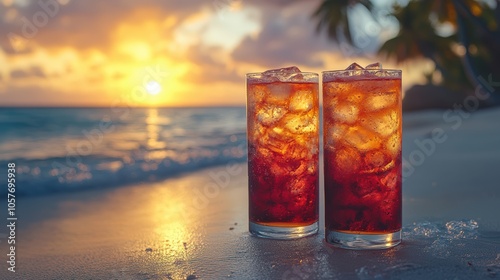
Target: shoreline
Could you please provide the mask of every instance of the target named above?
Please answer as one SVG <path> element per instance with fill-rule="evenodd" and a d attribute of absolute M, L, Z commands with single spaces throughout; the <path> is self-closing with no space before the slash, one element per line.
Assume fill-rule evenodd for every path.
<path fill-rule="evenodd" d="M 230 175 L 228 184 L 221 187 L 220 192 L 206 198 L 208 202 L 203 205 L 197 205 L 194 199 L 204 187 L 215 185 L 211 174 L 225 174 L 227 166 L 207 168 L 158 182 L 135 184 L 113 188 L 94 189 L 77 192 L 22 198 L 18 200 L 18 214 L 19 220 L 17 253 L 19 262 L 16 266 L 16 273 L 11 275 L 25 279 L 71 278 L 82 279 L 94 278 L 99 279 L 108 279 L 114 272 L 130 266 L 128 257 L 147 257 L 168 251 L 174 264 L 173 268 L 184 262 L 186 247 L 199 248 L 203 242 L 199 235 L 189 231 L 195 231 L 206 221 L 200 220 L 200 216 L 209 214 L 210 224 L 205 224 L 212 234 L 216 234 L 222 225 L 229 233 L 246 231 L 245 217 L 239 212 L 229 223 L 215 222 L 227 214 L 224 207 L 230 205 L 238 210 L 240 199 L 234 195 L 234 191 L 246 188 L 246 164 L 238 164 L 231 167 L 241 173 L 236 176 Z M 48 266 L 53 268 L 60 267 L 61 275 L 46 269 L 48 259 Z M 7 251 L 6 242 L 0 242 L 1 252 Z M 98 265 L 87 257 L 90 256 L 100 261 Z M 213 205 L 218 201 L 225 200 L 225 205 Z M 166 240 L 170 240 L 171 249 L 167 250 Z M 185 278 L 171 269 L 173 274 Z"/>

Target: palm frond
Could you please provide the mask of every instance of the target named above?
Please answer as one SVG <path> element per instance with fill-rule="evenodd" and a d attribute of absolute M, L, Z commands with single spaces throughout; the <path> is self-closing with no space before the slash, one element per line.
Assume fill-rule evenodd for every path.
<path fill-rule="evenodd" d="M 333 40 L 339 42 L 344 39 L 350 44 L 352 45 L 353 41 L 352 35 L 350 29 L 348 14 L 348 9 L 358 4 L 364 6 L 367 10 L 372 11 L 373 9 L 373 3 L 369 0 L 324 0 L 312 15 L 312 17 L 317 19 L 318 23 L 315 30 L 319 33 L 325 29 L 328 37 Z"/>

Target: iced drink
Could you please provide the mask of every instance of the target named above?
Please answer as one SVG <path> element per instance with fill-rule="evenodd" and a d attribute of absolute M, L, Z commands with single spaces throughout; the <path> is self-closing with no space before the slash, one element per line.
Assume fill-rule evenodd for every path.
<path fill-rule="evenodd" d="M 249 229 L 252 234 L 262 237 L 282 239 L 298 238 L 316 233 L 318 229 L 318 176 L 319 124 L 318 74 L 301 72 L 296 66 L 247 75 L 247 115 L 249 194 Z"/>
<path fill-rule="evenodd" d="M 385 70 L 377 63 L 363 68 L 354 63 L 346 70 L 323 72 L 324 139 L 325 191 L 325 237 L 328 242 L 340 247 L 358 249 L 376 249 L 392 247 L 400 243 L 401 239 L 402 206 L 401 157 L 402 124 L 401 101 L 401 70 Z"/>

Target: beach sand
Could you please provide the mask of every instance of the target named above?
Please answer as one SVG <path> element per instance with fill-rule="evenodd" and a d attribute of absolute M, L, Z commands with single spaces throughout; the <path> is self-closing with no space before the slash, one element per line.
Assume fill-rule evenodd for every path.
<path fill-rule="evenodd" d="M 16 273 L 7 272 L 5 262 L 0 275 L 0 279 L 288 279 L 381 279 L 394 278 L 417 279 L 500 279 L 500 184 L 496 178 L 500 167 L 500 109 L 474 113 L 455 129 L 443 119 L 443 112 L 427 112 L 405 115 L 404 157 L 414 170 L 404 180 L 404 240 L 402 244 L 389 250 L 369 251 L 351 251 L 329 247 L 324 241 L 322 212 L 319 235 L 291 241 L 266 240 L 253 237 L 248 234 L 247 164 L 233 164 L 207 169 L 157 182 L 46 196 L 22 198 L 18 200 L 18 213 Z M 413 160 L 420 147 L 415 140 L 432 139 L 432 130 L 441 127 L 448 139 L 435 145 L 435 149 L 422 162 Z M 7 252 L 6 239 L 1 239 L 1 252 Z"/>

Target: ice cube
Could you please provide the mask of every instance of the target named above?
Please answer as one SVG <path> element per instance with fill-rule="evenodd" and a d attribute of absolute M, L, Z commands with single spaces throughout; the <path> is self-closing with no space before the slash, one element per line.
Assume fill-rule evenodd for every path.
<path fill-rule="evenodd" d="M 300 195 L 298 194 L 306 195 L 305 191 L 307 191 L 309 186 L 309 181 L 307 176 L 296 179 L 294 179 L 290 185 L 290 192 L 295 195 Z"/>
<path fill-rule="evenodd" d="M 346 99 L 348 102 L 356 104 L 360 103 L 364 100 L 365 94 L 359 93 L 351 93 Z"/>
<path fill-rule="evenodd" d="M 306 156 L 308 151 L 301 147 L 290 145 L 290 149 L 288 149 L 287 156 L 291 153 L 294 153 L 290 156 L 293 158 L 289 158 L 285 161 L 287 162 L 282 163 L 282 166 L 286 166 L 288 173 L 289 176 L 300 176 L 306 172 L 307 170 L 307 162 L 303 160 Z"/>
<path fill-rule="evenodd" d="M 318 174 L 317 171 L 318 173 L 317 168 L 317 164 L 318 166 L 317 160 L 313 160 L 315 161 L 310 161 L 307 167 L 306 173 L 311 175 Z M 318 152 L 316 151 L 317 152 L 313 154 L 315 154 Z"/>
<path fill-rule="evenodd" d="M 367 129 L 363 127 L 358 126 L 354 126 L 349 129 L 345 136 L 343 140 L 354 148 L 360 151 L 367 151 L 377 149 L 381 146 L 382 140 L 378 135 Z"/>
<path fill-rule="evenodd" d="M 280 127 L 273 127 L 268 133 L 271 138 L 283 138 L 284 136 L 284 129 Z"/>
<path fill-rule="evenodd" d="M 295 112 L 302 111 L 309 111 L 313 106 L 313 96 L 311 92 L 309 91 L 304 90 L 300 90 L 296 92 L 295 92 L 290 101 L 289 108 L 290 110 Z"/>
<path fill-rule="evenodd" d="M 249 100 L 253 104 L 263 102 L 268 93 L 268 90 L 266 86 L 262 85 L 255 85 L 250 88 L 249 97 L 250 97 Z"/>
<path fill-rule="evenodd" d="M 292 78 L 298 78 L 297 75 L 301 73 L 300 69 L 296 66 L 292 66 L 290 67 L 268 70 L 263 73 L 263 78 L 267 81 L 273 82 L 275 81 L 286 82 L 291 81 Z"/>
<path fill-rule="evenodd" d="M 260 139 L 259 144 L 264 147 L 268 149 L 268 150 L 280 155 L 285 155 L 287 150 L 290 143 L 286 141 L 280 141 L 276 139 L 271 139 L 268 137 L 264 137 Z"/>
<path fill-rule="evenodd" d="M 373 94 L 366 97 L 366 102 L 365 102 L 367 110 L 370 111 L 374 111 L 379 110 L 390 107 L 396 103 L 398 94 L 394 92 L 385 92 L 383 93 Z"/>
<path fill-rule="evenodd" d="M 264 147 L 273 152 L 281 155 L 285 155 L 291 144 L 293 144 L 291 139 L 290 138 L 278 133 L 277 131 L 273 129 L 274 130 L 268 130 L 268 133 L 263 135 L 257 140 L 261 147 Z"/>
<path fill-rule="evenodd" d="M 381 70 L 379 71 L 377 71 L 373 74 L 377 77 L 381 78 L 390 77 L 390 75 L 387 71 Z"/>
<path fill-rule="evenodd" d="M 382 68 L 382 64 L 379 62 L 375 62 L 377 63 L 373 63 L 366 66 L 365 69 L 372 70 L 372 69 L 375 70 L 381 70 Z"/>
<path fill-rule="evenodd" d="M 352 64 L 348 66 L 345 70 L 364 70 L 364 68 L 358 64 L 356 63 L 352 63 Z"/>
<path fill-rule="evenodd" d="M 401 154 L 401 138 L 399 134 L 398 133 L 394 133 L 387 139 L 385 144 L 386 150 L 387 151 L 389 152 L 392 157 L 395 157 L 399 155 L 400 152 Z"/>
<path fill-rule="evenodd" d="M 396 168 L 391 170 L 386 174 L 384 175 L 386 176 L 381 177 L 380 181 L 384 188 L 386 189 L 393 190 L 397 187 L 399 179 L 400 181 L 401 179 L 401 175 Z"/>
<path fill-rule="evenodd" d="M 354 123 L 357 119 L 359 111 L 357 107 L 358 106 L 356 106 L 352 104 L 346 103 L 344 104 L 340 104 L 336 106 L 337 107 L 332 109 L 334 110 L 332 115 L 335 120 L 340 122 L 347 123 Z"/>
<path fill-rule="evenodd" d="M 254 122 L 250 122 L 248 126 L 248 130 L 249 134 L 248 135 L 249 141 L 253 142 L 251 143 L 256 143 L 256 141 L 266 133 L 267 126 L 264 126 L 257 121 L 252 121 Z"/>
<path fill-rule="evenodd" d="M 257 109 L 257 121 L 266 126 L 269 126 L 279 121 L 286 113 L 287 112 L 285 108 L 278 106 L 266 105 L 262 107 Z"/>
<path fill-rule="evenodd" d="M 267 97 L 266 99 L 267 103 L 270 103 L 275 105 L 279 105 L 286 106 L 288 101 L 288 99 L 293 90 L 292 85 L 290 84 L 281 83 L 277 84 L 271 84 L 267 86 L 270 92 Z"/>
<path fill-rule="evenodd" d="M 318 121 L 316 116 L 301 115 L 287 114 L 283 119 L 285 126 L 290 132 L 295 133 L 303 134 L 304 133 L 314 133 L 317 131 Z"/>
<path fill-rule="evenodd" d="M 365 158 L 365 165 L 370 169 L 378 170 L 387 165 L 391 160 L 391 159 L 388 155 L 383 152 L 379 150 L 373 150 L 375 151 L 370 151 L 366 153 Z"/>
<path fill-rule="evenodd" d="M 339 141 L 344 135 L 347 131 L 349 127 L 349 126 L 338 123 L 336 123 L 329 129 L 329 133 L 330 137 L 329 138 L 334 141 Z"/>
<path fill-rule="evenodd" d="M 281 68 L 268 70 L 263 73 L 264 76 L 280 76 L 284 74 L 288 74 L 297 73 L 301 72 L 299 68 L 295 66 L 291 66 L 289 67 Z"/>
<path fill-rule="evenodd" d="M 307 155 L 308 160 L 318 153 L 318 139 L 314 136 L 316 136 L 318 132 L 317 129 L 312 133 L 304 133 L 300 134 L 294 133 L 290 133 L 290 134 L 293 139 L 295 144 L 300 146 L 308 152 Z"/>
<path fill-rule="evenodd" d="M 389 136 L 394 133 L 398 130 L 400 124 L 397 112 L 394 110 L 389 110 L 387 111 L 383 111 L 381 116 L 375 116 L 366 122 L 366 127 L 384 137 L 384 138 Z"/>
<path fill-rule="evenodd" d="M 386 172 L 391 169 L 395 167 L 395 162 L 390 158 L 388 154 L 381 154 L 384 156 L 373 154 L 371 155 L 365 155 L 365 164 L 364 166 L 366 169 L 360 171 L 360 173 L 367 174 L 381 174 Z M 376 157 L 379 156 L 378 158 Z"/>
<path fill-rule="evenodd" d="M 337 96 L 333 96 L 327 99 L 325 98 L 324 102 L 324 106 L 325 110 L 335 110 L 337 106 L 339 103 L 339 97 Z M 324 92 L 327 92 L 325 89 Z M 327 91 L 330 92 L 332 91 Z"/>
<path fill-rule="evenodd" d="M 349 127 L 349 125 L 347 125 L 339 123 L 334 123 L 331 127 L 327 128 L 325 127 L 325 137 L 325 144 L 327 148 L 334 150 L 337 142 L 342 141 L 344 134 L 348 131 Z"/>
<path fill-rule="evenodd" d="M 348 76 L 359 76 L 363 74 L 364 72 L 364 68 L 360 66 L 360 65 L 356 63 L 353 63 L 348 67 L 345 69 L 350 71 L 346 74 L 348 74 Z"/>
<path fill-rule="evenodd" d="M 277 162 L 273 162 L 270 167 L 270 169 L 271 173 L 277 176 L 287 176 L 288 174 L 288 170 L 283 166 Z"/>
<path fill-rule="evenodd" d="M 256 149 L 256 154 L 257 152 L 259 157 L 264 157 L 266 158 L 272 156 L 272 152 L 268 149 L 265 147 L 260 147 Z"/>
<path fill-rule="evenodd" d="M 268 134 L 267 136 L 269 140 L 275 142 L 280 143 L 282 142 L 287 143 L 292 141 L 292 139 L 283 128 L 279 127 L 272 127 L 274 128 L 270 128 L 267 132 Z M 287 147 L 282 147 L 285 148 Z"/>

